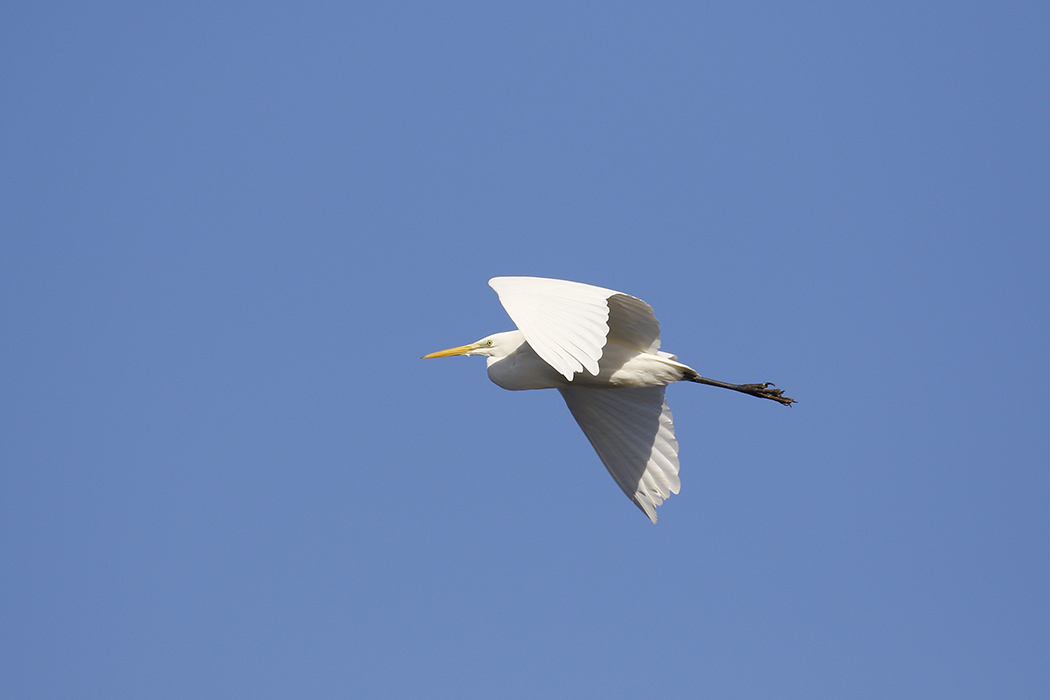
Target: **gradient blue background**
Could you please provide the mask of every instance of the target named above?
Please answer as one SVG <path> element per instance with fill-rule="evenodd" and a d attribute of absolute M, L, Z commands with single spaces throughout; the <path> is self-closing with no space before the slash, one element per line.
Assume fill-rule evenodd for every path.
<path fill-rule="evenodd" d="M 0 20 L 0 690 L 2 698 L 631 698 L 1037 698 L 1050 690 L 1050 46 L 1047 2 L 459 3 L 199 3 L 8 3 Z M 667 348 L 706 375 L 732 382 L 775 381 L 800 402 L 791 409 L 705 386 L 669 388 L 681 448 L 682 486 L 653 525 L 618 491 L 555 392 L 506 393 L 489 383 L 481 359 L 419 360 L 420 355 L 512 327 L 486 280 L 515 273 L 572 279 L 623 290 L 655 306 Z"/>

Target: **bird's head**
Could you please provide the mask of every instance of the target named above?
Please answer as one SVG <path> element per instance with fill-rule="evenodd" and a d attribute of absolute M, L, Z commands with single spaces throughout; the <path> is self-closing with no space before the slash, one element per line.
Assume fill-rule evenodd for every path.
<path fill-rule="evenodd" d="M 500 358 L 505 357 L 513 352 L 525 341 L 519 330 L 490 335 L 473 343 L 436 352 L 425 355 L 422 359 L 462 355 L 466 356 L 477 355 L 493 358 Z"/>

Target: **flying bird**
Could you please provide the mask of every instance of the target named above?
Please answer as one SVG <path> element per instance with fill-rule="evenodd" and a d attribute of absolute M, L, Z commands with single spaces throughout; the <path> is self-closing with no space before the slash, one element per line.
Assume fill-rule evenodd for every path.
<path fill-rule="evenodd" d="M 423 359 L 461 355 L 486 356 L 489 379 L 506 390 L 558 389 L 575 419 L 611 475 L 627 496 L 655 523 L 657 506 L 680 489 L 678 450 L 671 413 L 665 399 L 665 385 L 682 380 L 726 388 L 789 405 L 795 402 L 770 383 L 736 385 L 706 378 L 668 352 L 660 351 L 660 329 L 651 307 L 638 298 L 612 290 L 577 282 L 535 277 L 497 277 L 488 281 L 519 330 L 495 333 L 470 344 L 424 355 Z"/>

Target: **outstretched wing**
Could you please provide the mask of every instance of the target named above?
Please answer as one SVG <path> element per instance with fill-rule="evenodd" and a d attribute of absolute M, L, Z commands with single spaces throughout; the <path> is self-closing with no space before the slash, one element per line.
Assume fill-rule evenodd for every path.
<path fill-rule="evenodd" d="M 680 489 L 678 451 L 678 444 L 674 436 L 673 417 L 665 399 L 664 386 L 616 389 L 565 388 L 559 389 L 572 414 L 613 478 L 628 497 L 655 523 L 657 519 L 656 507 L 672 494 L 677 494 Z"/>
<path fill-rule="evenodd" d="M 594 375 L 598 374 L 598 362 L 608 341 L 643 352 L 655 352 L 660 343 L 659 325 L 649 305 L 634 297 L 611 290 L 581 283 L 537 277 L 495 277 L 488 283 L 497 293 L 502 304 L 537 355 L 570 381 L 575 373 L 585 370 Z"/>

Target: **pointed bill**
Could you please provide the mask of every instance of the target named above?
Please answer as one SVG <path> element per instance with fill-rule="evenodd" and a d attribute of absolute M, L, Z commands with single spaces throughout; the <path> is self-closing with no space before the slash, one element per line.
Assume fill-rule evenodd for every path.
<path fill-rule="evenodd" d="M 421 359 L 426 359 L 461 355 L 465 355 L 476 348 L 474 343 L 469 345 L 460 346 L 424 355 Z"/>

